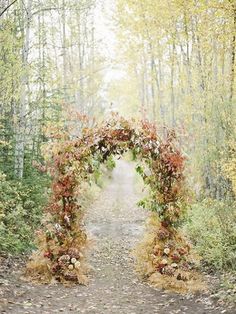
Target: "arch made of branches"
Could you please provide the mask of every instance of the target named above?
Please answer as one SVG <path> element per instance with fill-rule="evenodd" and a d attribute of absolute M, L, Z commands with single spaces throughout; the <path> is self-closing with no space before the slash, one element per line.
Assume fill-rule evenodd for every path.
<path fill-rule="evenodd" d="M 144 200 L 140 201 L 141 205 L 154 212 L 157 218 L 156 222 L 151 226 L 152 238 L 143 248 L 142 272 L 144 276 L 149 277 L 175 278 L 176 280 L 185 281 L 189 278 L 186 274 L 191 273 L 192 261 L 189 244 L 179 232 L 177 226 L 186 206 L 184 182 L 184 158 L 179 150 L 175 145 L 175 136 L 171 134 L 167 135 L 165 139 L 160 138 L 154 125 L 146 121 L 135 122 L 116 117 L 98 127 L 84 129 L 82 135 L 75 139 L 66 141 L 60 144 L 60 148 L 54 155 L 52 163 L 53 167 L 52 197 L 46 211 L 44 226 L 38 233 L 38 249 L 32 256 L 27 268 L 30 275 L 41 281 L 49 282 L 53 279 L 62 282 L 70 282 L 85 283 L 87 278 L 87 268 L 84 254 L 87 244 L 86 230 L 83 224 L 83 212 L 81 204 L 81 184 L 90 180 L 93 174 L 101 164 L 105 162 L 111 155 L 120 155 L 131 150 L 133 154 L 141 163 L 143 167 L 137 167 L 137 171 L 141 174 L 145 184 L 149 186 L 150 190 L 149 196 Z"/>

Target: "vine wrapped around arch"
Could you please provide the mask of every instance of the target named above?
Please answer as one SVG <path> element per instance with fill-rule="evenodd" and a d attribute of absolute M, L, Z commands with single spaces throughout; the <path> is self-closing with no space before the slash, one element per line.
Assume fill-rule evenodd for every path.
<path fill-rule="evenodd" d="M 28 274 L 46 282 L 55 279 L 61 282 L 71 282 L 86 283 L 87 277 L 87 268 L 84 254 L 87 243 L 86 231 L 83 225 L 83 211 L 81 205 L 81 184 L 91 179 L 92 175 L 97 169 L 101 163 L 105 162 L 111 155 L 120 155 L 131 150 L 133 154 L 143 164 L 137 168 L 144 181 L 150 188 L 149 196 L 138 203 L 156 214 L 156 221 L 150 228 L 152 239 L 149 245 L 144 245 L 141 250 L 143 255 L 140 264 L 140 269 L 145 276 L 151 278 L 170 278 L 184 282 L 190 279 L 192 270 L 192 258 L 190 252 L 190 245 L 181 235 L 176 227 L 186 207 L 186 200 L 184 182 L 184 157 L 174 143 L 175 137 L 173 133 L 169 133 L 164 140 L 160 138 L 154 125 L 146 121 L 140 121 L 138 125 L 132 121 L 128 121 L 115 115 L 113 119 L 100 126 L 84 129 L 82 135 L 72 140 L 64 141 L 54 155 L 51 162 L 53 171 L 52 196 L 46 211 L 44 228 L 38 232 L 38 250 L 33 255 L 27 267 Z"/>

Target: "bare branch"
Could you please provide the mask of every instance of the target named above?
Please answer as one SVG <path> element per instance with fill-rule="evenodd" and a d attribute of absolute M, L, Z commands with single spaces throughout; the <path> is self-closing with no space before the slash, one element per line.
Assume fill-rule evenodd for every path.
<path fill-rule="evenodd" d="M 0 14 L 0 18 L 14 3 L 16 3 L 17 0 L 15 0 L 7 6 Z"/>

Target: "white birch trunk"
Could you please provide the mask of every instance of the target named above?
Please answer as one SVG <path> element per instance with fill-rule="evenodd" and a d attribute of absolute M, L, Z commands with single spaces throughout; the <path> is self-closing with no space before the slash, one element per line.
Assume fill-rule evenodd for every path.
<path fill-rule="evenodd" d="M 24 42 L 22 52 L 22 65 L 23 67 L 21 79 L 20 101 L 19 108 L 19 120 L 16 131 L 15 140 L 16 141 L 15 148 L 15 163 L 14 167 L 15 171 L 15 176 L 20 179 L 24 178 L 23 177 L 24 171 L 24 166 L 25 144 L 26 120 L 27 95 L 28 73 L 28 64 L 29 46 L 30 26 L 32 11 L 32 0 L 28 0 L 26 8 L 27 8 L 25 13 L 26 21 L 24 29 Z"/>

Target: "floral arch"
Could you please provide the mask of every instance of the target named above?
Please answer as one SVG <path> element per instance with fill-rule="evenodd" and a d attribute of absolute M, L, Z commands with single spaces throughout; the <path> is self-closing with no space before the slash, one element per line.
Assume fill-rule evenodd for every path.
<path fill-rule="evenodd" d="M 87 241 L 86 231 L 83 225 L 83 213 L 81 209 L 81 183 L 89 180 L 94 172 L 100 164 L 106 161 L 110 155 L 120 155 L 129 150 L 142 162 L 144 168 L 138 167 L 138 171 L 146 184 L 150 187 L 150 194 L 146 200 L 139 203 L 156 214 L 158 218 L 154 224 L 149 226 L 152 237 L 148 244 L 143 246 L 143 254 L 141 258 L 142 270 L 143 275 L 149 278 L 171 278 L 181 281 L 186 281 L 190 278 L 192 261 L 189 245 L 179 232 L 177 226 L 185 207 L 184 175 L 184 158 L 174 144 L 175 139 L 173 134 L 168 134 L 164 140 L 160 138 L 154 125 L 146 121 L 140 121 L 138 124 L 116 116 L 101 126 L 83 130 L 82 135 L 74 140 L 66 141 L 60 145 L 60 149 L 53 156 L 53 172 L 52 197 L 46 210 L 48 218 L 44 223 L 43 229 L 38 232 L 38 249 L 33 255 L 27 267 L 28 275 L 47 282 L 55 279 L 61 282 L 71 282 L 85 283 L 87 270 L 86 262 L 84 257 Z M 149 169 L 147 174 L 145 167 Z"/>

